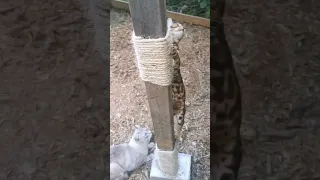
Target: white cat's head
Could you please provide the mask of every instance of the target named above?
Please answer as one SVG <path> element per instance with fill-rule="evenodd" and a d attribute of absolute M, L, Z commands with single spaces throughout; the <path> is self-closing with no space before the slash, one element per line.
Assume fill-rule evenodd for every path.
<path fill-rule="evenodd" d="M 185 33 L 185 29 L 182 25 L 178 23 L 174 23 L 174 25 L 173 23 L 171 27 L 172 31 L 171 30 L 172 34 L 172 37 L 174 42 L 179 43 L 182 38 L 183 38 Z"/>
<path fill-rule="evenodd" d="M 144 142 L 149 143 L 152 137 L 152 133 L 149 129 L 140 127 L 141 126 L 135 126 L 135 130 L 133 134 L 132 139 L 133 139 L 137 142 Z"/>
<path fill-rule="evenodd" d="M 170 18 L 168 18 L 167 23 L 167 27 L 171 29 L 173 41 L 177 43 L 179 43 L 182 38 L 184 37 L 185 33 L 185 28 L 179 23 L 173 23 L 172 19 Z"/>

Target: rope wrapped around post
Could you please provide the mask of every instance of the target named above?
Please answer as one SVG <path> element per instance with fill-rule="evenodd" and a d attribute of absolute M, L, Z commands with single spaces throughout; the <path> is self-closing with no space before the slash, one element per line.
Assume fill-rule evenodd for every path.
<path fill-rule="evenodd" d="M 136 62 L 139 72 L 140 78 L 144 81 L 150 82 L 157 85 L 163 86 L 167 86 L 171 84 L 173 67 L 172 58 L 170 54 L 172 46 L 172 35 L 169 27 L 165 37 L 156 39 L 144 39 L 143 37 L 135 36 L 133 31 L 132 39 L 135 53 L 136 57 Z"/>

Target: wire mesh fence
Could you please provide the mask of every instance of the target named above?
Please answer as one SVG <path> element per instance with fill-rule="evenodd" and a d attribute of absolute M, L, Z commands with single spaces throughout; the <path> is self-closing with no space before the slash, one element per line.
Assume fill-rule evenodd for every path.
<path fill-rule="evenodd" d="M 210 0 L 167 0 L 167 10 L 171 11 L 185 14 L 190 15 L 206 18 L 210 18 Z M 128 0 L 122 0 L 120 1 L 128 2 Z M 116 0 L 118 1 L 120 0 Z"/>

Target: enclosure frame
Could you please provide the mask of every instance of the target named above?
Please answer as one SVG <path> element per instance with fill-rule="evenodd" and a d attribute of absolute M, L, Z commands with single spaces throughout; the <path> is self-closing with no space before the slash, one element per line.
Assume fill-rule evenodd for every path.
<path fill-rule="evenodd" d="M 183 22 L 193 25 L 197 25 L 205 27 L 210 27 L 210 19 L 204 18 L 201 17 L 184 14 L 170 11 L 168 11 L 166 12 L 167 16 L 176 21 Z M 117 9 L 129 11 L 130 13 L 129 3 L 121 0 L 111 0 L 111 5 L 112 7 Z"/>

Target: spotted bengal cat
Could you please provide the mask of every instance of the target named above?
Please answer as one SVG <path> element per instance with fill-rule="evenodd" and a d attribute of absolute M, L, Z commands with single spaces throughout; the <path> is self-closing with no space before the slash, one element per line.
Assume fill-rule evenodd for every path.
<path fill-rule="evenodd" d="M 211 1 L 210 42 L 211 40 L 210 47 L 211 54 L 210 65 L 211 71 L 210 75 L 211 87 L 211 102 L 210 106 L 212 114 L 211 127 L 211 141 L 210 145 L 211 167 L 211 179 L 216 180 L 236 180 L 238 177 L 238 173 L 242 159 L 242 145 L 240 133 L 240 129 L 242 117 L 241 92 L 236 72 L 234 67 L 230 49 L 226 40 L 224 29 L 223 19 L 225 4 L 225 0 L 217 0 Z"/>
<path fill-rule="evenodd" d="M 172 19 L 168 19 L 168 24 L 169 28 L 171 28 L 173 42 L 172 43 L 172 48 L 171 55 L 173 59 L 173 78 L 171 84 L 172 90 L 173 108 L 174 122 L 177 122 L 178 126 L 179 126 L 177 130 L 178 131 L 176 135 L 179 135 L 180 131 L 181 130 L 184 123 L 184 119 L 186 110 L 185 101 L 186 97 L 185 88 L 182 76 L 181 77 L 180 66 L 179 47 L 178 45 L 181 40 L 184 36 L 184 33 L 185 29 L 181 24 L 177 23 L 172 23 Z"/>

